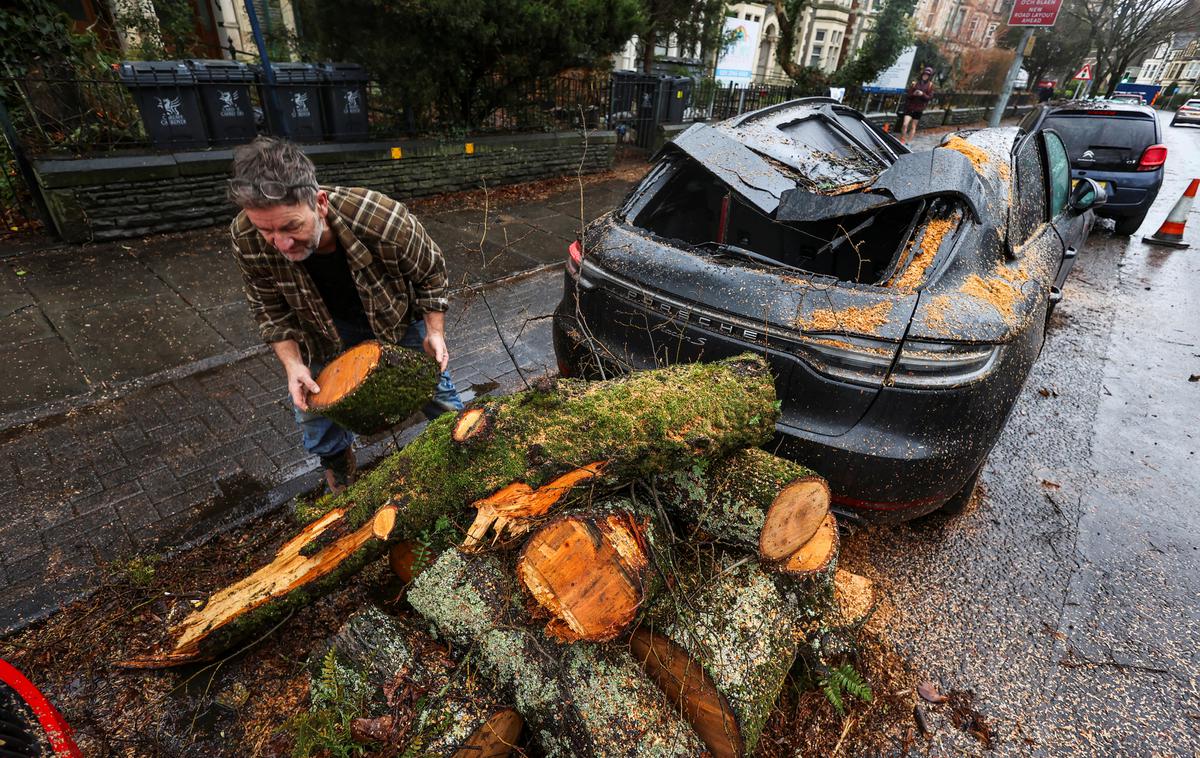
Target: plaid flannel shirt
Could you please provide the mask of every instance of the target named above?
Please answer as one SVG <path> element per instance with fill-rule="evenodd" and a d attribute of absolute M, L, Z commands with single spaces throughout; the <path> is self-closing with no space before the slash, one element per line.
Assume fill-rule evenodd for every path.
<path fill-rule="evenodd" d="M 428 311 L 445 311 L 448 307 L 445 262 L 440 250 L 417 219 L 402 204 L 378 192 L 359 188 L 321 187 L 329 192 L 329 212 L 325 221 L 347 256 L 350 269 L 372 329 L 381 340 L 399 343 L 408 324 Z M 297 340 L 306 362 L 327 361 L 343 349 L 330 313 L 305 268 L 288 260 L 264 239 L 242 211 L 232 222 L 230 229 L 250 308 L 264 343 Z"/>

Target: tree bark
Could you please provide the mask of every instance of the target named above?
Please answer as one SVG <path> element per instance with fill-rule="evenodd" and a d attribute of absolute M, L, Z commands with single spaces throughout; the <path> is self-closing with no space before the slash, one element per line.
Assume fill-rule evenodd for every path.
<path fill-rule="evenodd" d="M 796 650 L 798 612 L 791 604 L 807 602 L 803 596 L 787 601 L 771 576 L 752 563 L 729 564 L 727 559 L 702 569 L 692 568 L 677 576 L 678 585 L 655 600 L 642 626 L 634 634 L 629 644 L 637 660 L 682 711 L 714 756 L 742 756 L 752 754 L 794 659 Z"/>
<path fill-rule="evenodd" d="M 814 535 L 829 513 L 830 491 L 827 482 L 809 469 L 756 448 L 736 451 L 706 466 L 701 464 L 657 476 L 653 483 L 665 509 L 693 527 L 693 535 L 755 551 L 762 560 L 785 570 L 787 560 Z"/>
<path fill-rule="evenodd" d="M 309 666 L 315 683 L 328 673 L 331 663 L 340 688 L 363 697 L 361 717 L 354 722 L 363 731 L 388 744 L 428 756 L 461 758 L 510 755 L 524 723 L 513 708 L 498 700 L 476 677 L 465 674 L 427 634 L 372 607 L 354 614 L 325 646 L 315 654 Z"/>
<path fill-rule="evenodd" d="M 362 435 L 372 434 L 394 426 L 422 408 L 431 398 L 438 381 L 437 364 L 422 352 L 387 343 L 368 341 L 351 348 L 337 357 L 322 370 L 316 380 L 321 391 L 308 397 L 310 410 L 331 419 L 341 426 Z"/>
<path fill-rule="evenodd" d="M 486 403 L 493 425 L 491 437 L 478 443 L 454 441 L 452 431 L 458 420 L 449 413 L 433 421 L 419 436 L 336 498 L 324 499 L 311 515 L 316 518 L 252 575 L 212 595 L 207 602 L 168 630 L 164 645 L 154 653 L 123 663 L 133 668 L 177 665 L 210 657 L 270 619 L 277 619 L 337 586 L 343 579 L 383 553 L 390 543 L 417 537 L 444 515 L 457 520 L 469 504 L 477 509 L 464 546 L 479 546 L 494 527 L 495 539 L 527 530 L 581 484 L 625 482 L 718 457 L 737 449 L 764 443 L 773 433 L 776 410 L 772 377 L 763 359 L 748 354 L 714 363 L 680 365 L 606 382 L 546 381 L 536 388 Z"/>
<path fill-rule="evenodd" d="M 547 756 L 695 756 L 704 754 L 704 746 L 689 725 L 683 722 L 661 692 L 645 677 L 625 646 L 584 643 L 560 645 L 526 624 L 524 610 L 518 605 L 516 587 L 493 556 L 467 553 L 452 548 L 417 577 L 409 591 L 409 604 L 432 623 L 439 633 L 460 645 L 473 647 L 473 661 L 515 705 Z"/>

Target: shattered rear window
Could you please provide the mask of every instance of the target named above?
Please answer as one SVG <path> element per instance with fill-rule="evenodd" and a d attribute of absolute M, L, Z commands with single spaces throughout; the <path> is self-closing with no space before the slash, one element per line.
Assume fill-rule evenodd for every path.
<path fill-rule="evenodd" d="M 886 280 L 894 272 L 912 232 L 928 206 L 922 199 L 852 214 L 801 222 L 782 222 L 758 210 L 693 159 L 680 156 L 671 161 L 671 175 L 631 223 L 679 247 L 700 252 L 733 265 L 788 269 L 834 277 L 843 281 L 872 284 Z"/>

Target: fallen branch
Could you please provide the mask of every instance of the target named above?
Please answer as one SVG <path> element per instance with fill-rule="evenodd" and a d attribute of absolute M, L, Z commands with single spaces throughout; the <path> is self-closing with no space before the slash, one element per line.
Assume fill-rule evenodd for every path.
<path fill-rule="evenodd" d="M 165 667 L 211 657 L 263 623 L 293 610 L 339 585 L 343 579 L 385 552 L 389 543 L 418 537 L 442 516 L 460 520 L 466 506 L 474 504 L 477 513 L 468 531 L 467 546 L 481 546 L 491 530 L 496 538 L 525 531 L 581 484 L 626 482 L 722 456 L 738 448 L 763 444 L 773 432 L 775 415 L 773 379 L 762 358 L 746 355 L 714 363 L 681 365 L 606 382 L 546 381 L 530 390 L 486 402 L 482 407 L 492 418 L 491 438 L 475 444 L 454 441 L 452 430 L 459 420 L 448 413 L 433 421 L 407 447 L 393 455 L 340 496 L 324 502 L 327 508 L 252 575 L 214 594 L 208 601 L 169 629 L 161 649 L 123 664 L 134 667 Z"/>

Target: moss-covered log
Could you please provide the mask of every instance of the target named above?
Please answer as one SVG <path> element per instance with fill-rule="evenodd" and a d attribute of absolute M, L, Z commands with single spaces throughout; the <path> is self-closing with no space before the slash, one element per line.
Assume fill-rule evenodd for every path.
<path fill-rule="evenodd" d="M 437 384 L 439 375 L 437 364 L 423 352 L 373 340 L 361 343 L 338 356 L 324 368 L 316 379 L 320 392 L 308 395 L 309 410 L 331 419 L 341 426 L 360 434 L 371 434 L 395 426 L 428 403 Z"/>
<path fill-rule="evenodd" d="M 314 709 L 331 707 L 324 700 L 337 697 L 340 709 L 356 711 L 354 726 L 378 740 L 411 755 L 467 758 L 510 755 L 524 723 L 512 707 L 498 700 L 477 676 L 467 675 L 428 634 L 371 606 L 351 616 L 334 637 L 314 654 L 310 666 Z"/>
<path fill-rule="evenodd" d="M 654 485 L 664 507 L 693 528 L 694 534 L 726 544 L 756 550 L 763 561 L 774 564 L 777 570 L 786 570 L 788 559 L 815 534 L 830 511 L 830 490 L 825 480 L 803 466 L 756 448 L 740 450 L 706 465 L 701 463 L 655 477 Z"/>
<path fill-rule="evenodd" d="M 741 562 L 722 568 L 721 561 L 699 561 L 700 566 L 679 572 L 677 587 L 657 598 L 629 643 L 635 658 L 681 710 L 714 756 L 743 756 L 752 754 L 796 654 L 796 609 L 785 600 L 773 578 L 752 562 Z M 806 598 L 793 598 L 792 602 L 805 602 Z"/>
<path fill-rule="evenodd" d="M 466 544 L 481 544 L 490 529 L 518 533 L 561 502 L 576 486 L 623 482 L 683 467 L 765 442 L 773 432 L 776 412 L 772 377 L 764 361 L 750 354 L 710 364 L 681 365 L 606 382 L 550 381 L 527 391 L 487 402 L 493 433 L 476 444 L 462 445 L 451 438 L 456 418 L 448 413 L 430 423 L 406 448 L 391 456 L 339 496 L 327 498 L 305 514 L 315 519 L 261 568 L 243 580 L 214 594 L 205 605 L 168 630 L 162 649 L 125 664 L 144 667 L 177 665 L 211 656 L 268 619 L 275 619 L 337 585 L 343 576 L 383 553 L 389 543 L 420 536 L 442 516 L 465 520 L 470 504 L 476 508 Z"/>
<path fill-rule="evenodd" d="M 517 578 L 550 620 L 546 627 L 547 634 L 562 642 L 592 641 L 599 642 L 615 639 L 631 628 L 659 582 L 652 555 L 662 541 L 655 513 L 628 500 L 620 499 L 554 518 L 534 532 L 521 551 L 516 567 Z"/>
<path fill-rule="evenodd" d="M 512 700 L 546 755 L 555 757 L 620 756 L 703 756 L 705 747 L 657 687 L 647 679 L 624 645 L 585 643 L 561 645 L 526 623 L 514 583 L 493 555 L 465 553 L 456 549 L 448 551 L 417 577 L 409 591 L 409 603 L 450 640 L 473 649 L 473 662 Z"/>

